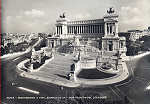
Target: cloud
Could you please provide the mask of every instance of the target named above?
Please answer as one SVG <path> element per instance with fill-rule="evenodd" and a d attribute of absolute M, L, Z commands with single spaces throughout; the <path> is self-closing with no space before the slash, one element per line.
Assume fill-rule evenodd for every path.
<path fill-rule="evenodd" d="M 150 14 L 149 15 L 150 10 L 150 6 L 149 8 L 150 1 L 148 0 L 135 0 L 131 1 L 127 0 L 126 2 L 123 2 L 120 8 L 120 29 L 121 31 L 125 31 L 129 29 L 140 29 L 142 30 L 147 28 L 150 24 L 150 18 L 149 20 Z"/>
<path fill-rule="evenodd" d="M 12 32 L 10 31 L 15 32 L 13 31 L 18 32 L 46 32 L 48 31 L 50 27 L 49 25 L 50 25 L 48 16 L 48 14 L 46 18 L 45 13 L 46 12 L 39 10 L 33 9 L 30 11 L 24 11 L 24 13 L 20 12 L 21 13 L 17 13 L 19 14 L 15 16 L 8 16 L 2 21 L 4 21 L 3 30 L 8 32 Z"/>
<path fill-rule="evenodd" d="M 27 16 L 36 17 L 42 17 L 46 14 L 44 13 L 46 12 L 38 10 L 34 9 L 30 10 L 32 11 L 26 11 L 23 13 Z"/>
<path fill-rule="evenodd" d="M 81 14 L 82 13 L 75 15 L 75 18 L 78 19 L 87 19 L 91 17 L 92 16 L 88 13 L 84 14 L 85 13 Z"/>
<path fill-rule="evenodd" d="M 122 23 L 127 24 L 129 23 L 132 24 L 137 22 L 141 22 L 142 20 L 141 16 L 141 12 L 138 8 L 134 7 L 130 7 L 128 6 L 126 7 L 121 7 L 121 11 L 120 15 L 122 20 Z"/>
<path fill-rule="evenodd" d="M 21 31 L 19 32 L 30 31 L 41 31 L 50 30 L 51 26 L 50 24 L 54 24 L 52 25 L 53 27 L 57 18 L 58 20 L 58 15 L 65 11 L 67 11 L 66 15 L 69 15 L 66 17 L 70 20 L 91 19 L 99 18 L 103 17 L 106 12 L 107 8 L 111 6 L 115 7 L 120 16 L 119 17 L 119 30 L 122 31 L 126 31 L 129 29 L 144 29 L 150 26 L 150 8 L 149 3 L 150 5 L 150 0 L 92 0 L 94 1 L 86 0 L 44 0 L 44 2 L 41 0 L 2 0 L 4 1 L 2 5 L 4 9 L 3 10 L 3 23 L 4 28 L 8 30 L 7 32 L 16 32 Z M 72 5 L 77 5 L 75 6 Z"/>

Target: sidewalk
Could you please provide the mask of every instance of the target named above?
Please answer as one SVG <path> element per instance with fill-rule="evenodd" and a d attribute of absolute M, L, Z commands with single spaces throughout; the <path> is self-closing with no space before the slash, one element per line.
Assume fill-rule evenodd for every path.
<path fill-rule="evenodd" d="M 116 73 L 118 74 L 113 77 L 102 79 L 88 79 L 76 78 L 78 77 L 74 78 L 77 80 L 75 81 L 84 85 L 91 85 L 89 86 L 94 85 L 107 85 L 117 83 L 123 81 L 129 77 L 129 71 L 128 70 L 125 62 L 122 62 L 122 70 L 119 71 L 121 72 Z"/>
<path fill-rule="evenodd" d="M 150 51 L 148 51 L 146 52 L 138 55 L 132 56 L 127 56 L 123 58 L 125 60 L 123 61 L 128 61 L 132 60 L 137 59 L 150 54 Z"/>
<path fill-rule="evenodd" d="M 52 76 L 46 77 L 41 76 L 37 76 L 33 74 L 29 74 L 29 73 L 24 72 L 20 74 L 22 77 L 30 78 L 33 79 L 45 82 L 50 83 L 51 83 L 62 86 L 69 87 L 78 87 L 81 85 L 78 83 L 74 83 L 76 82 L 72 81 L 65 79 L 66 80 L 62 79 L 58 79 L 58 77 L 52 78 Z"/>

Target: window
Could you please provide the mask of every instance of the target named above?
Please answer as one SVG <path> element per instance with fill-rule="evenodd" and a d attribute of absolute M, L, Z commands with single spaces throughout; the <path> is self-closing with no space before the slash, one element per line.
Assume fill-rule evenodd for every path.
<path fill-rule="evenodd" d="M 121 48 L 123 48 L 123 43 L 122 40 L 120 46 L 121 44 Z"/>
<path fill-rule="evenodd" d="M 110 41 L 108 43 L 109 47 L 108 45 L 109 51 L 113 51 L 113 43 L 114 42 Z"/>

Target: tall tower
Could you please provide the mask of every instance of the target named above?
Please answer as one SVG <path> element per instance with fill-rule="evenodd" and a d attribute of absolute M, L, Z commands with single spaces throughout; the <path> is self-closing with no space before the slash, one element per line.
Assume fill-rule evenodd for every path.
<path fill-rule="evenodd" d="M 109 8 L 107 11 L 107 15 L 104 16 L 104 25 L 105 29 L 104 27 L 105 30 L 104 37 L 102 37 L 102 51 L 103 55 L 108 55 L 106 56 L 110 55 L 111 56 L 115 54 L 119 51 L 120 51 L 122 46 L 121 47 L 122 43 L 121 44 L 122 40 L 124 44 L 122 45 L 124 45 L 123 48 L 125 45 L 125 40 L 119 37 L 118 34 L 118 17 L 120 17 L 116 14 L 114 9 L 113 8 Z"/>
<path fill-rule="evenodd" d="M 56 35 L 61 37 L 64 33 L 64 35 L 67 34 L 67 20 L 64 12 L 63 14 L 59 16 L 59 19 L 55 22 L 58 22 L 54 25 L 56 25 Z"/>
<path fill-rule="evenodd" d="M 105 36 L 111 37 L 115 37 L 113 36 L 117 37 L 118 35 L 118 17 L 120 17 L 116 14 L 114 9 L 113 8 L 109 8 L 107 11 L 107 13 L 104 17 L 104 21 L 105 25 L 104 23 L 105 27 L 105 32 L 104 36 L 107 37 Z"/>

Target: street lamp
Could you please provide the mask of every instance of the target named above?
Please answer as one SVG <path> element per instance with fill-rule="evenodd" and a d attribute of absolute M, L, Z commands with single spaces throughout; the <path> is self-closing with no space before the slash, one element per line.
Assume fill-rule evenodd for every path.
<path fill-rule="evenodd" d="M 76 36 L 77 32 L 75 28 L 74 33 L 74 51 L 76 51 L 77 44 L 76 43 L 76 39 L 77 37 Z"/>
<path fill-rule="evenodd" d="M 120 57 L 120 51 L 118 49 L 117 53 L 116 57 L 117 56 L 116 63 L 115 67 L 116 65 L 116 70 L 118 70 L 119 61 Z"/>

